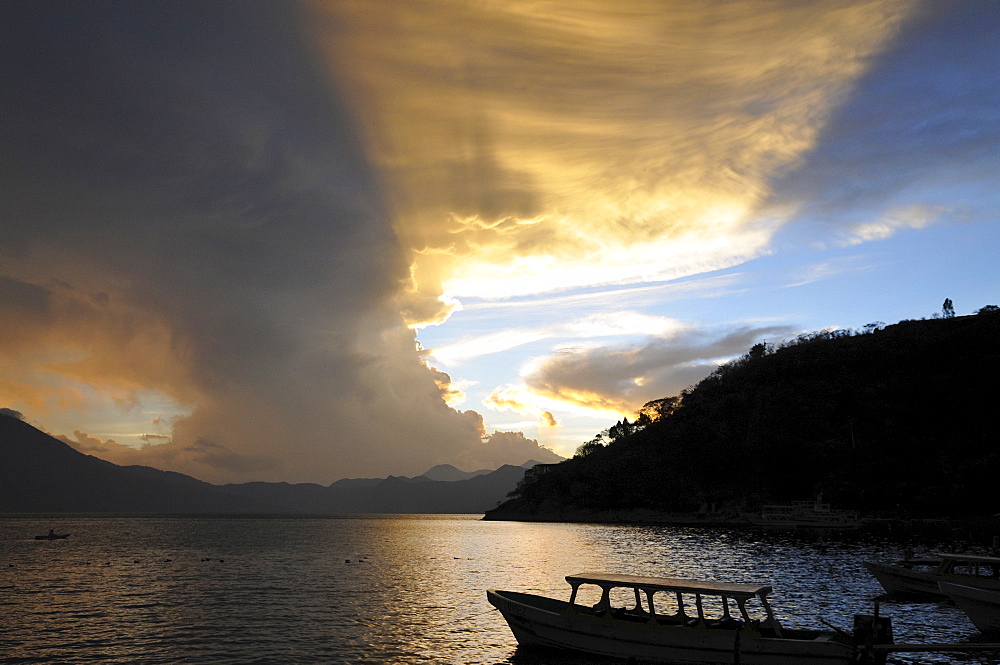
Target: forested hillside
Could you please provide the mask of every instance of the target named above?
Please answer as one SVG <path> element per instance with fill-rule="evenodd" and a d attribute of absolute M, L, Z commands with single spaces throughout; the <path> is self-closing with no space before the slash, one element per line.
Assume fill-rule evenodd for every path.
<path fill-rule="evenodd" d="M 487 514 L 488 519 L 566 518 L 575 512 L 624 510 L 695 511 L 706 502 L 748 511 L 768 502 L 813 499 L 819 494 L 838 507 L 861 510 L 862 514 L 930 517 L 988 515 L 1000 512 L 1000 438 L 995 420 L 1000 396 L 1000 310 L 988 306 L 975 315 L 902 322 L 887 327 L 867 326 L 865 332 L 839 331 L 810 334 L 775 349 L 761 343 L 678 396 L 649 403 L 637 423 L 621 422 L 609 429 L 608 439 L 587 442 L 574 458 L 560 464 L 536 467 L 498 509 Z"/>

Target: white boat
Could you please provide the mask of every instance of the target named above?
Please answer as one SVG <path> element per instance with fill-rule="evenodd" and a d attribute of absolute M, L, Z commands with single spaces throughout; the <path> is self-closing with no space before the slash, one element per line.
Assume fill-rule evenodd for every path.
<path fill-rule="evenodd" d="M 939 588 L 942 594 L 947 595 L 969 618 L 979 631 L 990 634 L 1000 634 L 1000 591 L 991 590 L 948 582 L 939 582 Z"/>
<path fill-rule="evenodd" d="M 860 527 L 860 520 L 857 512 L 832 508 L 831 504 L 817 501 L 796 501 L 789 504 L 765 504 L 759 514 L 746 516 L 751 523 L 758 526 L 785 528 L 840 529 L 851 529 Z"/>
<path fill-rule="evenodd" d="M 939 599 L 945 596 L 939 588 L 939 582 L 949 582 L 979 588 L 1000 591 L 1000 557 L 947 553 L 934 553 L 930 558 L 908 558 L 892 563 L 864 561 L 863 565 L 879 582 L 888 594 Z"/>
<path fill-rule="evenodd" d="M 873 643 L 892 643 L 891 625 L 887 617 L 855 615 L 855 631 L 790 629 L 781 625 L 766 599 L 773 589 L 769 585 L 723 583 L 706 581 L 600 573 L 583 573 L 565 577 L 571 588 L 569 602 L 531 594 L 488 589 L 488 601 L 502 613 L 519 645 L 572 650 L 609 658 L 704 665 L 742 663 L 746 665 L 843 665 L 860 662 L 885 662 L 885 650 L 876 655 Z M 580 587 L 593 584 L 600 588 L 600 600 L 591 607 L 578 602 Z"/>

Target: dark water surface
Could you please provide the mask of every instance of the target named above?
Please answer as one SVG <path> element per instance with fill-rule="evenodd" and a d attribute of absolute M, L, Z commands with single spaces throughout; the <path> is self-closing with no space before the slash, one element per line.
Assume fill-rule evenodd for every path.
<path fill-rule="evenodd" d="M 486 588 L 513 589 L 568 599 L 567 573 L 601 571 L 773 584 L 776 612 L 787 625 L 821 627 L 820 618 L 849 629 L 854 612 L 870 612 L 881 587 L 860 567 L 864 558 L 898 558 L 902 544 L 872 537 L 690 528 L 488 522 L 472 516 L 339 516 L 324 518 L 0 516 L 0 663 L 430 663 L 531 665 L 593 662 L 519 650 L 501 616 L 486 603 Z M 892 617 L 897 642 L 953 642 L 978 638 L 964 614 L 944 603 L 883 603 L 881 612 Z M 896 663 L 1000 662 L 996 657 L 921 654 L 892 657 Z M 73 533 L 66 541 L 35 541 L 34 536 L 51 530 Z M 950 549 L 950 543 L 922 543 L 923 547 Z"/>

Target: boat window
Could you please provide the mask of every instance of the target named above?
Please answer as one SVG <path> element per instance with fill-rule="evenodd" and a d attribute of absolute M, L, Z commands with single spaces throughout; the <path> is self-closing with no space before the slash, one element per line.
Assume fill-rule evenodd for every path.
<path fill-rule="evenodd" d="M 767 619 L 767 614 L 765 609 L 759 599 L 755 597 L 746 601 L 744 605 L 748 618 L 753 621 L 763 621 Z M 731 614 L 735 617 L 742 617 L 737 604 L 730 599 Z M 733 610 L 734 605 L 737 609 Z"/>
<path fill-rule="evenodd" d="M 654 595 L 654 603 L 656 615 L 663 618 L 672 618 L 680 620 L 687 619 L 698 619 L 698 611 L 699 597 L 695 594 L 683 593 L 679 594 L 674 591 L 657 591 Z"/>
<path fill-rule="evenodd" d="M 950 572 L 951 574 L 967 576 L 978 576 L 977 566 L 975 562 L 958 561 L 953 563 Z"/>
<path fill-rule="evenodd" d="M 677 593 L 670 591 L 656 591 L 653 595 L 654 608 L 657 616 L 664 617 L 678 615 L 679 611 L 677 600 Z M 692 600 L 691 608 L 695 607 Z"/>
<path fill-rule="evenodd" d="M 600 602 L 602 595 L 602 591 L 599 586 L 591 584 L 581 584 L 578 589 L 574 604 L 584 607 L 592 607 L 596 605 Z"/>
<path fill-rule="evenodd" d="M 681 598 L 683 599 L 683 604 L 685 613 L 693 617 L 698 617 L 698 611 L 697 607 L 699 602 L 699 597 L 695 594 L 681 594 Z"/>
<path fill-rule="evenodd" d="M 636 605 L 635 593 L 632 588 L 625 588 L 619 587 L 611 590 L 610 596 L 612 608 L 618 608 L 635 609 Z"/>
<path fill-rule="evenodd" d="M 736 603 L 733 599 L 724 598 L 720 596 L 703 596 L 702 600 L 703 612 L 706 619 L 741 618 L 740 612 Z"/>

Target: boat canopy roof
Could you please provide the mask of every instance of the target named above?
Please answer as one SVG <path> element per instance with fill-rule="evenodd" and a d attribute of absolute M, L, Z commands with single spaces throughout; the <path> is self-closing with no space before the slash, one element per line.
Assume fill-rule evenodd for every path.
<path fill-rule="evenodd" d="M 945 559 L 962 562 L 974 562 L 990 564 L 996 566 L 1000 566 L 1000 557 L 996 557 L 981 555 L 948 553 L 934 552 L 933 555 L 941 559 Z"/>
<path fill-rule="evenodd" d="M 566 576 L 566 580 L 573 586 L 586 583 L 604 586 L 614 586 L 636 588 L 652 591 L 674 591 L 685 593 L 703 594 L 739 598 L 748 598 L 754 596 L 765 596 L 773 591 L 770 585 L 728 583 L 674 578 L 641 576 L 635 575 L 604 573 L 581 573 Z"/>

